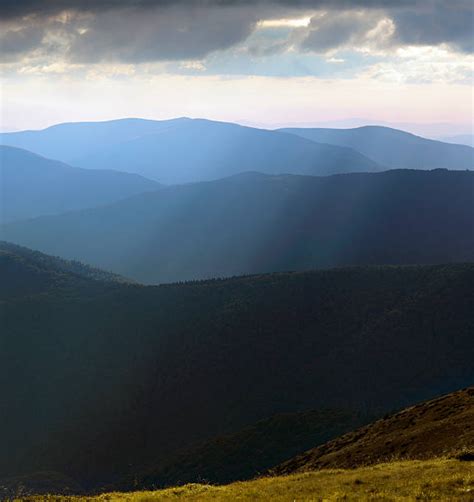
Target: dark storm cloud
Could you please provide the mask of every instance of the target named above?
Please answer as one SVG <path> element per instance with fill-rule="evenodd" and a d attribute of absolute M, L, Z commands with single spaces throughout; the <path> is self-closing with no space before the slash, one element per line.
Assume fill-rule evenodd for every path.
<path fill-rule="evenodd" d="M 83 35 L 75 37 L 68 52 L 72 61 L 82 63 L 106 61 L 119 61 L 131 63 L 164 60 L 198 59 L 217 49 L 225 49 L 247 38 L 251 33 L 258 18 L 253 10 L 233 7 L 221 8 L 214 7 L 181 9 L 175 6 L 165 9 L 150 9 L 145 12 L 141 9 L 122 9 L 104 14 L 100 13 L 87 26 L 88 30 Z"/>
<path fill-rule="evenodd" d="M 3 57 L 24 52 L 40 43 L 41 25 L 48 26 L 53 16 L 65 11 L 69 12 L 66 58 L 76 62 L 97 62 L 106 61 L 139 62 L 203 58 L 212 51 L 226 49 L 246 39 L 259 20 L 328 11 L 323 18 L 315 16 L 307 29 L 303 30 L 297 44 L 307 51 L 326 52 L 344 45 L 354 46 L 364 40 L 365 35 L 383 18 L 389 18 L 395 27 L 390 39 L 391 45 L 435 45 L 446 43 L 461 51 L 471 52 L 473 48 L 473 2 L 469 0 L 264 0 L 257 1 L 215 0 L 1 0 L 0 15 L 4 24 L 17 23 L 16 30 L 7 29 L 1 40 Z M 275 41 L 271 51 L 284 50 L 286 45 Z"/>
<path fill-rule="evenodd" d="M 415 7 L 439 4 L 446 6 L 451 4 L 454 9 L 457 4 L 469 4 L 467 0 L 1 0 L 0 5 L 0 15 L 3 19 L 19 17 L 32 14 L 39 15 L 48 15 L 55 14 L 64 10 L 71 10 L 97 12 L 117 8 L 124 8 L 128 7 L 139 8 L 159 7 L 168 6 L 199 7 L 203 8 L 215 6 L 221 7 L 230 6 L 267 6 L 271 7 L 280 6 L 287 8 L 324 9 L 383 8 L 396 9 L 402 7 Z"/>
<path fill-rule="evenodd" d="M 20 17 L 33 14 L 38 15 L 51 15 L 68 9 L 80 11 L 98 12 L 111 9 L 128 7 L 141 8 L 179 5 L 185 7 L 234 6 L 247 6 L 260 5 L 292 7 L 299 8 L 341 8 L 348 9 L 356 7 L 372 8 L 377 7 L 389 7 L 405 5 L 412 5 L 417 2 L 406 0 L 256 0 L 135 0 L 1 0 L 0 5 L 0 15 L 3 19 Z"/>
<path fill-rule="evenodd" d="M 44 31 L 41 27 L 29 25 L 17 30 L 4 29 L 0 31 L 0 51 L 2 55 L 2 60 L 9 62 L 30 51 L 35 49 L 40 43 L 43 37 Z"/>
<path fill-rule="evenodd" d="M 432 2 L 420 3 L 417 9 L 400 9 L 394 13 L 394 20 L 397 28 L 396 33 L 397 40 L 402 44 L 427 45 L 436 45 L 443 42 L 455 44 L 463 52 L 472 52 L 474 48 L 474 2 L 470 0 L 447 1 L 443 2 Z"/>
<path fill-rule="evenodd" d="M 391 41 L 392 45 L 437 45 L 445 43 L 453 46 L 460 51 L 467 52 L 473 52 L 474 2 L 470 0 L 429 0 L 405 2 L 361 1 L 351 1 L 337 0 L 330 2 L 321 0 L 314 3 L 330 11 L 322 22 L 312 22 L 309 28 L 307 37 L 301 42 L 303 47 L 318 52 L 331 49 L 363 38 L 363 30 L 369 30 L 375 28 L 377 21 L 385 17 L 391 20 L 395 28 Z"/>

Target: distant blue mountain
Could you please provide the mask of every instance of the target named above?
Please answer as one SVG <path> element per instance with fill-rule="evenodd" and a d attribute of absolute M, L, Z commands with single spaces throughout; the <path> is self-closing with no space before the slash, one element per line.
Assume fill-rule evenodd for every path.
<path fill-rule="evenodd" d="M 153 121 L 137 119 L 126 119 L 107 122 L 62 124 L 40 131 L 27 131 L 0 135 L 0 143 L 21 147 L 79 167 L 101 169 L 113 169 L 136 173 L 167 184 L 212 180 L 248 171 L 257 171 L 269 174 L 301 174 L 324 175 L 349 172 L 374 172 L 382 169 L 378 164 L 350 148 L 319 144 L 293 135 L 242 126 L 235 124 L 196 119 L 181 118 L 167 121 Z"/>
<path fill-rule="evenodd" d="M 391 168 L 428 169 L 442 168 L 460 170 L 474 168 L 474 149 L 465 145 L 450 144 L 424 138 L 392 128 L 376 126 L 366 126 L 350 129 L 300 128 L 286 128 L 278 130 L 320 143 L 325 143 L 333 145 L 352 148 L 356 150 L 381 165 Z"/>
<path fill-rule="evenodd" d="M 440 138 L 440 142 L 441 141 L 454 144 L 466 145 L 469 146 L 474 147 L 474 135 L 472 134 L 468 134 L 464 135 L 459 135 Z"/>
<path fill-rule="evenodd" d="M 141 194 L 106 206 L 14 223 L 0 227 L 0 238 L 57 256 L 81 261 L 146 283 L 157 283 L 275 271 L 297 270 L 348 265 L 434 263 L 474 261 L 474 173 L 465 171 L 433 170 L 392 170 L 380 173 L 355 173 L 324 177 L 282 175 L 276 176 L 248 173 L 216 181 L 165 187 L 155 192 Z"/>
<path fill-rule="evenodd" d="M 111 203 L 144 192 L 160 189 L 160 184 L 137 175 L 109 170 L 89 170 L 72 167 L 61 162 L 48 159 L 19 148 L 0 146 L 0 193 L 1 197 L 0 214 L 0 223 L 50 214 L 55 214 L 71 210 L 88 208 Z"/>
<path fill-rule="evenodd" d="M 131 118 L 119 120 L 100 122 L 65 123 L 52 126 L 42 130 L 24 131 L 0 134 L 0 144 L 12 146 L 25 149 L 51 159 L 59 160 L 69 164 L 83 156 L 90 155 L 94 152 L 110 146 L 132 140 L 147 134 L 154 133 L 190 119 L 182 118 L 164 121 L 157 121 Z"/>

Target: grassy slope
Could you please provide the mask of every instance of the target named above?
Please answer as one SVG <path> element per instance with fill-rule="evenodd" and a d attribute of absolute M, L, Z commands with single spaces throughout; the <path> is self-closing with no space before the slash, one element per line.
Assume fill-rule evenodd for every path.
<path fill-rule="evenodd" d="M 307 500 L 351 500 L 355 501 L 374 500 L 413 501 L 417 500 L 472 501 L 474 490 L 474 475 L 471 463 L 450 459 L 435 459 L 437 460 L 396 462 L 349 470 L 325 470 L 278 477 L 264 478 L 222 486 L 215 486 L 195 484 L 151 492 L 117 493 L 109 493 L 94 497 L 46 496 L 22 498 L 21 500 L 31 502 L 47 501 L 52 502 L 76 502 L 127 501 L 134 502 L 180 500 L 205 501 L 244 500 L 280 501 Z"/>
<path fill-rule="evenodd" d="M 425 459 L 455 454 L 462 450 L 472 451 L 474 447 L 474 386 L 408 408 L 333 440 L 291 459 L 272 470 L 273 474 L 279 475 L 325 468 L 352 468 L 364 465 L 374 464 L 400 458 L 409 459 Z"/>

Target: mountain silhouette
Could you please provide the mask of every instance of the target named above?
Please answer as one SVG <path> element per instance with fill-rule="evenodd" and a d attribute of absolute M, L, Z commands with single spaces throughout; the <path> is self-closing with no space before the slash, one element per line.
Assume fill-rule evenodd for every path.
<path fill-rule="evenodd" d="M 315 143 L 302 138 L 272 131 L 241 126 L 236 124 L 197 119 L 182 118 L 166 121 L 147 121 L 139 119 L 128 119 L 106 122 L 92 123 L 62 124 L 40 131 L 17 132 L 0 135 L 0 143 L 18 146 L 79 167 L 99 169 L 111 169 L 137 173 L 151 179 L 167 184 L 183 183 L 216 179 L 248 171 L 256 171 L 272 174 L 282 173 L 324 175 L 347 172 L 369 172 L 381 170 L 380 166 L 352 149 Z"/>
<path fill-rule="evenodd" d="M 474 168 L 474 149 L 465 145 L 450 144 L 423 138 L 410 133 L 386 127 L 376 126 L 365 126 L 351 129 L 297 128 L 285 128 L 279 130 L 321 143 L 352 148 L 363 154 L 379 164 L 389 168 L 428 169 L 440 168 L 461 170 Z"/>
<path fill-rule="evenodd" d="M 2 227 L 0 232 L 4 239 L 62 257 L 81 261 L 145 283 L 159 283 L 276 271 L 313 269 L 347 265 L 437 263 L 470 261 L 474 259 L 474 172 L 436 170 L 432 171 L 395 170 L 371 174 L 349 174 L 326 177 L 276 176 L 249 173 L 217 181 L 168 187 L 155 192 L 145 193 L 107 206 L 18 222 Z"/>
<path fill-rule="evenodd" d="M 71 167 L 61 162 L 50 160 L 25 150 L 7 146 L 0 146 L 0 191 L 1 195 L 0 222 L 7 222 L 49 214 L 56 214 L 71 210 L 103 205 L 141 193 L 160 189 L 160 184 L 137 175 L 109 170 L 89 170 Z"/>
<path fill-rule="evenodd" d="M 159 131 L 164 128 L 171 127 L 176 124 L 190 120 L 183 118 L 162 121 L 130 118 L 100 122 L 83 122 L 58 124 L 42 130 L 23 131 L 7 133 L 0 133 L 0 143 L 25 149 L 46 157 L 68 163 L 85 155 L 89 155 L 102 148 L 132 140 L 138 137 Z"/>
<path fill-rule="evenodd" d="M 474 147 L 474 135 L 472 134 L 466 134 L 464 135 L 449 136 L 441 138 L 440 139 L 441 141 L 449 143 L 465 145 L 469 146 Z"/>

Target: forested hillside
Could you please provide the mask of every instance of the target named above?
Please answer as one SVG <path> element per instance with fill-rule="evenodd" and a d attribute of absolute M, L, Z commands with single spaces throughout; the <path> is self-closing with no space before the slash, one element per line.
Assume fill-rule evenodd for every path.
<path fill-rule="evenodd" d="M 16 274 L 21 275 L 23 286 L 36 280 L 36 259 L 19 252 L 16 269 L 2 285 L 0 376 L 1 407 L 0 420 L 0 469 L 6 476 L 51 469 L 73 477 L 86 488 L 120 480 L 159 464 L 175 451 L 214 436 L 231 433 L 276 414 L 339 408 L 364 415 L 383 412 L 470 384 L 474 378 L 472 336 L 474 326 L 473 265 L 353 268 L 291 274 L 276 274 L 154 287 L 90 280 L 56 267 L 53 259 L 41 271 L 67 278 L 56 284 L 17 291 Z"/>

